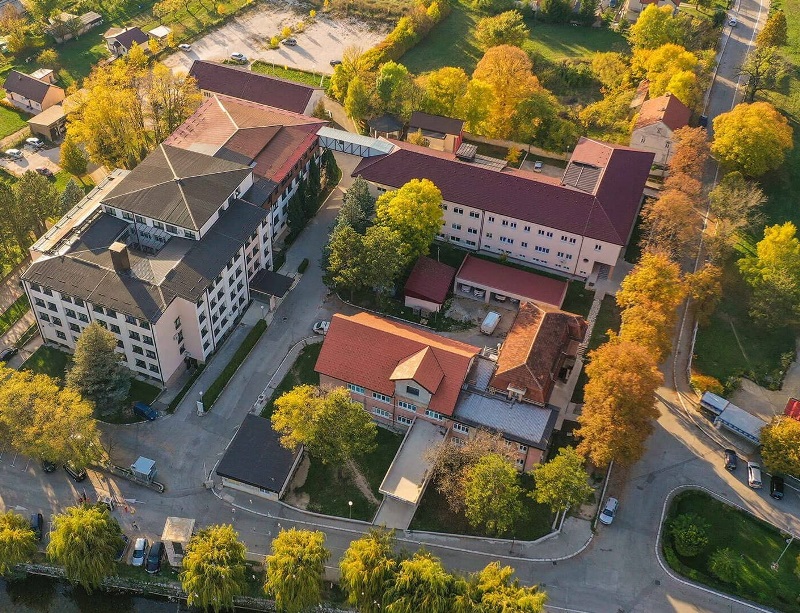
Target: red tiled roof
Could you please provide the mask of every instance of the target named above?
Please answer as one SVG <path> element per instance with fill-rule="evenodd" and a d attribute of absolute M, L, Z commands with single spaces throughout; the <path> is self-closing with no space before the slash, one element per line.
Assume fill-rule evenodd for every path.
<path fill-rule="evenodd" d="M 783 414 L 794 419 L 800 421 L 800 400 L 791 397 L 788 401 Z"/>
<path fill-rule="evenodd" d="M 599 185 L 594 194 L 564 185 L 554 185 L 535 176 L 517 172 L 502 172 L 459 161 L 453 153 L 440 152 L 398 141 L 390 140 L 396 147 L 391 153 L 363 159 L 351 174 L 397 189 L 413 178 L 428 178 L 441 190 L 444 200 L 620 245 L 626 244 L 640 207 L 643 189 L 655 154 L 581 138 L 573 156 L 574 160 L 592 159 L 596 160 L 607 159 L 607 165 L 603 170 Z"/>
<path fill-rule="evenodd" d="M 520 295 L 534 301 L 542 302 L 559 308 L 563 302 L 568 286 L 566 281 L 559 280 L 467 255 L 464 260 L 456 276 L 457 282 L 463 282 L 472 285 L 479 285 L 495 289 L 503 295 Z"/>
<path fill-rule="evenodd" d="M 394 381 L 401 380 L 413 380 L 417 382 L 425 389 L 432 394 L 436 393 L 441 382 L 444 377 L 444 373 L 433 351 L 430 347 L 425 347 L 415 354 L 399 362 L 397 366 L 390 376 L 390 380 Z"/>
<path fill-rule="evenodd" d="M 421 256 L 417 261 L 404 287 L 404 295 L 440 304 L 444 302 L 451 287 L 456 273 L 456 269 L 425 256 Z"/>
<path fill-rule="evenodd" d="M 687 126 L 691 115 L 691 110 L 675 96 L 669 93 L 662 96 L 648 100 L 643 103 L 634 129 L 640 129 L 656 123 L 662 122 L 673 131 L 683 127 Z"/>
<path fill-rule="evenodd" d="M 165 143 L 181 148 L 193 150 L 249 164 L 256 162 L 253 170 L 256 175 L 279 183 L 317 140 L 316 133 L 326 122 L 299 114 L 223 95 L 215 94 L 204 102 L 193 115 L 174 131 Z"/>
<path fill-rule="evenodd" d="M 249 71 L 249 69 L 195 59 L 188 73 L 197 80 L 199 89 L 226 95 L 302 114 L 306 109 L 316 88 L 301 84 Z"/>
<path fill-rule="evenodd" d="M 583 341 L 587 328 L 587 323 L 582 317 L 549 306 L 526 303 L 520 305 L 520 310 L 501 348 L 495 373 L 490 382 L 490 387 L 503 393 L 510 387 L 524 391 L 524 398 L 532 403 L 547 404 L 564 357 L 574 357 L 579 342 Z"/>
<path fill-rule="evenodd" d="M 394 396 L 395 386 L 391 378 L 400 365 L 405 362 L 404 366 L 414 365 L 415 357 L 419 358 L 420 379 L 414 378 L 424 387 L 430 385 L 436 388 L 429 405 L 431 409 L 446 415 L 452 414 L 462 385 L 466 379 L 472 359 L 480 350 L 476 347 L 446 338 L 435 334 L 366 313 L 349 316 L 337 314 L 333 316 L 318 359 L 315 368 L 318 373 L 390 396 Z M 434 358 L 443 375 L 438 383 L 434 385 L 422 371 L 425 361 Z M 424 355 L 419 353 L 429 349 Z"/>

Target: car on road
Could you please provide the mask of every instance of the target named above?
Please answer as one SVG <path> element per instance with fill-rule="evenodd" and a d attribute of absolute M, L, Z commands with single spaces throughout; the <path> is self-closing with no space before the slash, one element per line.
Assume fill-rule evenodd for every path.
<path fill-rule="evenodd" d="M 607 502 L 602 512 L 600 513 L 599 518 L 600 522 L 609 526 L 613 521 L 617 511 L 619 503 L 617 499 L 613 497 L 610 497 Z"/>
<path fill-rule="evenodd" d="M 162 560 L 164 556 L 164 547 L 163 543 L 159 541 L 152 545 L 146 560 L 145 567 L 146 572 L 150 574 L 155 574 L 159 572 L 161 568 Z"/>
<path fill-rule="evenodd" d="M 534 164 L 534 172 L 542 172 L 543 166 L 543 162 L 541 161 L 536 161 Z"/>
<path fill-rule="evenodd" d="M 248 62 L 248 58 L 242 53 L 238 52 L 233 52 L 235 53 L 231 53 L 230 58 L 236 61 L 241 63 L 245 63 Z"/>
<path fill-rule="evenodd" d="M 117 561 L 121 561 L 123 558 L 129 545 L 130 541 L 129 537 L 123 533 L 121 539 L 122 537 L 122 544 L 121 548 L 117 551 L 115 559 Z"/>
<path fill-rule="evenodd" d="M 133 407 L 133 411 L 135 415 L 139 416 L 149 421 L 155 421 L 158 417 L 158 412 L 149 405 L 145 403 L 140 401 L 135 403 Z"/>
<path fill-rule="evenodd" d="M 141 537 L 136 539 L 134 546 L 133 554 L 131 560 L 131 565 L 136 567 L 143 566 L 148 548 L 148 542 L 146 538 Z"/>
<path fill-rule="evenodd" d="M 291 38 L 286 38 L 281 41 L 282 44 L 288 46 L 296 46 L 298 41 L 294 38 L 289 37 Z"/>
<path fill-rule="evenodd" d="M 44 146 L 44 142 L 40 139 L 35 137 L 31 137 L 26 139 L 26 144 L 36 148 L 40 148 Z"/>
<path fill-rule="evenodd" d="M 724 449 L 724 458 L 725 462 L 724 465 L 726 469 L 731 471 L 736 470 L 737 466 L 737 456 L 735 451 L 731 449 Z"/>
<path fill-rule="evenodd" d="M 334 59 L 329 62 L 329 64 L 333 67 L 334 67 L 342 64 L 342 60 L 336 59 Z"/>
<path fill-rule="evenodd" d="M 190 51 L 191 49 L 191 45 L 189 44 L 183 43 L 178 45 L 178 48 L 183 51 Z"/>
<path fill-rule="evenodd" d="M 35 172 L 43 176 L 47 177 L 51 177 L 53 176 L 53 172 L 48 168 L 44 167 L 37 167 L 36 169 L 35 167 Z"/>
<path fill-rule="evenodd" d="M 784 499 L 784 481 L 783 477 L 776 475 L 772 475 L 770 481 L 770 495 L 773 499 L 780 500 Z"/>
<path fill-rule="evenodd" d="M 330 325 L 330 321 L 317 321 L 313 326 L 313 333 L 320 335 L 326 335 Z"/>
<path fill-rule="evenodd" d="M 23 159 L 23 153 L 18 149 L 11 148 L 5 151 L 4 153 L 7 158 L 15 160 Z"/>
<path fill-rule="evenodd" d="M 55 463 L 43 458 L 41 461 L 42 468 L 45 473 L 51 473 L 55 471 L 57 467 Z"/>
<path fill-rule="evenodd" d="M 762 486 L 762 480 L 761 467 L 756 463 L 751 461 L 747 463 L 748 477 L 748 484 L 751 488 L 756 489 L 760 489 Z"/>
<path fill-rule="evenodd" d="M 41 513 L 36 513 L 30 515 L 30 528 L 34 533 L 37 540 L 41 541 L 43 536 L 44 525 L 43 516 Z"/>
<path fill-rule="evenodd" d="M 81 482 L 86 479 L 87 475 L 86 471 L 82 468 L 78 468 L 71 462 L 67 462 L 63 464 L 63 468 L 68 475 L 76 482 Z"/>
<path fill-rule="evenodd" d="M 738 23 L 737 19 L 735 18 L 730 18 L 728 22 L 728 25 L 731 27 L 736 27 Z"/>
<path fill-rule="evenodd" d="M 0 361 L 6 362 L 18 353 L 18 348 L 12 346 L 2 350 L 0 353 Z"/>

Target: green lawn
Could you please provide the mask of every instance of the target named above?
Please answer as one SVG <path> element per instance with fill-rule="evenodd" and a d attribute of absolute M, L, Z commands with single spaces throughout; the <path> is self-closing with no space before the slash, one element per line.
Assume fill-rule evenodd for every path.
<path fill-rule="evenodd" d="M 453 5 L 452 13 L 432 31 L 430 35 L 418 45 L 406 53 L 400 60 L 412 73 L 420 74 L 446 66 L 460 67 L 471 74 L 483 53 L 476 45 L 473 36 L 475 25 L 482 15 L 474 11 L 467 0 L 457 0 Z M 527 19 L 526 23 L 531 31 L 529 39 L 524 46 L 524 50 L 553 64 L 565 59 L 588 60 L 596 51 L 627 50 L 628 46 L 623 36 L 606 28 L 592 28 L 550 24 Z"/>
<path fill-rule="evenodd" d="M 0 316 L 0 335 L 5 333 L 10 328 L 29 311 L 30 307 L 27 297 L 23 294 L 4 312 Z"/>
<path fill-rule="evenodd" d="M 561 308 L 566 311 L 587 317 L 594 300 L 594 291 L 585 288 L 585 281 L 570 281 L 568 286 L 567 293 Z M 563 280 L 563 277 L 552 275 L 556 278 Z M 540 274 L 538 270 L 534 272 Z"/>
<path fill-rule="evenodd" d="M 266 61 L 257 60 L 252 63 L 250 67 L 252 71 L 316 87 L 320 87 L 327 88 L 330 78 L 326 75 L 277 65 Z"/>
<path fill-rule="evenodd" d="M 621 315 L 620 310 L 616 303 L 614 296 L 606 295 L 603 299 L 589 340 L 587 352 L 595 349 L 608 340 L 608 330 L 618 332 L 621 325 Z M 584 368 L 580 375 L 573 393 L 572 401 L 576 403 L 582 403 L 584 386 L 589 381 Z"/>
<path fill-rule="evenodd" d="M 283 394 L 289 391 L 296 386 L 304 384 L 313 385 L 319 385 L 319 374 L 313 370 L 322 347 L 322 343 L 306 345 L 301 351 L 292 367 L 276 388 L 271 398 L 265 406 L 261 413 L 261 416 L 267 418 L 271 417 L 274 407 L 274 401 Z"/>
<path fill-rule="evenodd" d="M 410 526 L 411 529 L 454 534 L 463 534 L 477 536 L 487 536 L 483 531 L 472 528 L 463 513 L 454 513 L 450 508 L 446 500 L 435 487 L 435 483 L 431 483 L 427 488 Z M 548 506 L 537 504 L 531 497 L 523 495 L 523 515 L 516 523 L 512 533 L 503 536 L 507 538 L 515 538 L 522 541 L 531 541 L 550 533 L 554 517 Z M 527 474 L 521 474 L 521 482 L 525 491 L 533 491 L 533 478 Z"/>
<path fill-rule="evenodd" d="M 783 355 L 794 356 L 794 331 L 788 326 L 769 329 L 754 325 L 748 314 L 747 298 L 751 292 L 741 278 L 733 263 L 725 267 L 723 281 L 723 299 L 708 324 L 699 328 L 694 351 L 693 370 L 717 378 L 723 385 L 731 377 L 746 376 L 771 389 L 779 389 L 783 376 L 785 366 L 781 363 Z"/>
<path fill-rule="evenodd" d="M 670 537 L 665 535 L 663 542 L 664 557 L 672 568 L 688 578 L 716 589 L 742 597 L 785 612 L 800 612 L 800 582 L 794 573 L 797 558 L 800 553 L 800 543 L 796 542 L 790 547 L 782 559 L 777 571 L 771 569 L 770 565 L 777 560 L 786 545 L 785 536 L 770 525 L 698 491 L 690 491 L 679 495 L 673 502 L 668 519 L 684 513 L 697 514 L 710 525 L 708 548 L 697 556 L 683 559 L 674 551 Z M 736 584 L 723 583 L 708 571 L 709 557 L 715 550 L 728 547 L 742 557 L 743 573 Z"/>
<path fill-rule="evenodd" d="M 25 127 L 30 116 L 20 111 L 8 108 L 4 106 L 0 106 L 0 138 L 3 138 Z"/>
<path fill-rule="evenodd" d="M 329 515 L 344 517 L 350 517 L 350 507 L 348 502 L 352 501 L 352 518 L 370 521 L 377 510 L 377 505 L 372 504 L 357 488 L 348 474 L 338 466 L 326 465 L 312 458 L 306 482 L 298 491 L 309 496 L 308 510 Z M 361 458 L 356 462 L 370 483 L 370 488 L 380 501 L 381 496 L 378 489 L 402 441 L 402 436 L 379 427 L 377 431 L 377 450 Z"/>

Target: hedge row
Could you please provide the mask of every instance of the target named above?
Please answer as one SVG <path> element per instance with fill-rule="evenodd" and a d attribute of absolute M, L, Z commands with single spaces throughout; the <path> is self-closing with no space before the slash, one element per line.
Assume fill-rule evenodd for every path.
<path fill-rule="evenodd" d="M 376 69 L 382 64 L 388 61 L 397 61 L 409 50 L 423 40 L 432 29 L 436 25 L 450 13 L 451 7 L 447 0 L 434 0 L 427 5 L 425 0 L 420 0 L 411 10 L 408 15 L 401 18 L 394 29 L 379 43 L 364 54 L 362 59 L 369 70 Z"/>
<path fill-rule="evenodd" d="M 206 411 L 210 410 L 224 388 L 251 351 L 267 327 L 266 321 L 262 319 L 255 324 L 222 372 L 210 386 L 203 396 L 203 399 Z"/>

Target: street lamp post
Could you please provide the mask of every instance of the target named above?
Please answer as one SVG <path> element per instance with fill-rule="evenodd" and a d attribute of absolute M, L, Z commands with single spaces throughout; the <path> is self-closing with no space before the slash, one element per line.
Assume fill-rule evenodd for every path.
<path fill-rule="evenodd" d="M 772 571 L 777 571 L 779 568 L 779 563 L 781 559 L 791 545 L 795 537 L 792 534 L 786 541 L 787 545 L 779 556 L 777 560 L 771 564 Z"/>
<path fill-rule="evenodd" d="M 348 501 L 349 509 L 349 518 L 352 519 L 352 513 L 353 501 L 351 500 Z"/>

